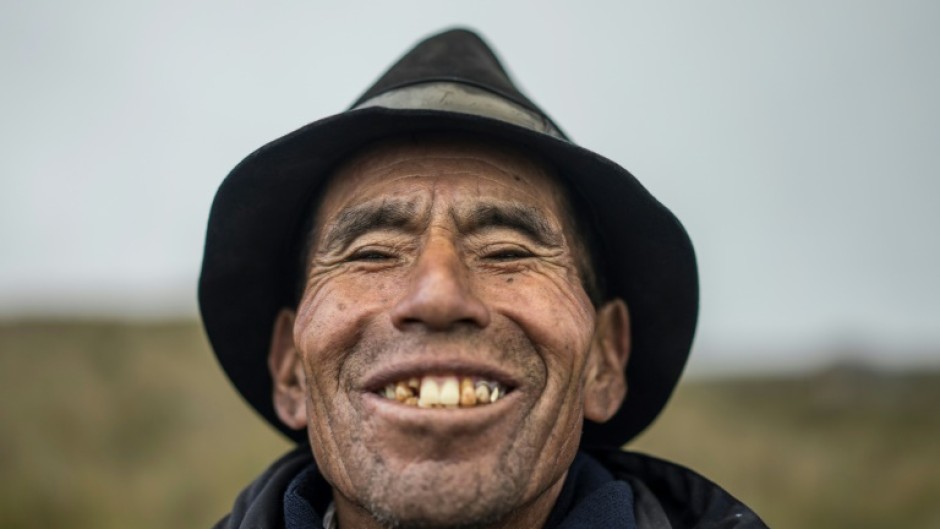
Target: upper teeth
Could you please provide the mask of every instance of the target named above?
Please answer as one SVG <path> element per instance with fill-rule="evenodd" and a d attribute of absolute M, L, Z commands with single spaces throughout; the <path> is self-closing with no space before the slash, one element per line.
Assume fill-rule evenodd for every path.
<path fill-rule="evenodd" d="M 494 402 L 506 394 L 507 388 L 498 382 L 468 377 L 446 376 L 425 376 L 420 378 L 415 377 L 392 384 L 387 385 L 382 392 L 383 396 L 391 400 L 395 400 L 409 406 L 416 406 L 424 408 L 437 407 L 455 408 L 460 407 L 470 407 Z"/>

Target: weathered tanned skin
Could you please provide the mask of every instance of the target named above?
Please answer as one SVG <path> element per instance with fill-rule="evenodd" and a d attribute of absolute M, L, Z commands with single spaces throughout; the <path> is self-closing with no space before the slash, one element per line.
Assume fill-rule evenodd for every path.
<path fill-rule="evenodd" d="M 392 522 L 405 526 L 542 527 L 553 505 L 579 445 L 583 418 L 603 423 L 617 411 L 626 393 L 624 370 L 631 349 L 627 307 L 619 298 L 595 309 L 582 286 L 583 249 L 577 242 L 562 189 L 547 169 L 521 152 L 460 135 L 442 138 L 422 137 L 388 141 L 356 155 L 337 171 L 324 191 L 315 220 L 305 288 L 296 311 L 284 309 L 276 320 L 268 364 L 275 382 L 275 403 L 280 419 L 291 428 L 306 429 L 321 472 L 332 485 L 339 524 L 345 528 L 379 527 Z M 423 409 L 408 407 L 378 395 L 383 386 L 407 376 L 422 375 L 485 375 L 508 385 L 512 391 L 497 403 L 469 409 Z"/>

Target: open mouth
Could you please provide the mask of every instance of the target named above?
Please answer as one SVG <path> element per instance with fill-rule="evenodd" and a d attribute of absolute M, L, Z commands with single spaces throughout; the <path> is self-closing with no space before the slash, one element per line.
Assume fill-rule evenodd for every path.
<path fill-rule="evenodd" d="M 388 384 L 377 393 L 386 399 L 396 401 L 406 406 L 425 408 L 471 408 L 494 403 L 512 391 L 513 389 L 499 382 L 478 377 L 449 375 L 420 376 L 414 377 Z"/>

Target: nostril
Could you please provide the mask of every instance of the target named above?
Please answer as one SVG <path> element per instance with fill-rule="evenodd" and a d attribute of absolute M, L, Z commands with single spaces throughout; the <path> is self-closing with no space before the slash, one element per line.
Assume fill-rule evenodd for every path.
<path fill-rule="evenodd" d="M 456 326 L 467 326 L 486 327 L 490 320 L 489 311 L 483 302 L 466 289 L 440 288 L 427 284 L 422 287 L 409 290 L 401 300 L 393 307 L 392 314 L 393 324 L 401 330 L 409 327 L 420 326 L 435 330 L 446 330 Z"/>
<path fill-rule="evenodd" d="M 475 318 L 452 319 L 442 318 L 438 319 L 418 318 L 406 318 L 394 323 L 399 330 L 405 330 L 409 328 L 419 327 L 423 327 L 435 330 L 447 330 L 459 327 L 485 327 L 486 324 Z"/>
<path fill-rule="evenodd" d="M 457 299 L 452 299 L 444 301 L 430 301 L 419 299 L 403 300 L 396 305 L 392 313 L 393 324 L 401 330 L 418 326 L 434 330 L 446 330 L 460 326 L 485 327 L 489 324 L 489 311 L 480 300 L 473 298 L 469 299 L 465 298 Z"/>

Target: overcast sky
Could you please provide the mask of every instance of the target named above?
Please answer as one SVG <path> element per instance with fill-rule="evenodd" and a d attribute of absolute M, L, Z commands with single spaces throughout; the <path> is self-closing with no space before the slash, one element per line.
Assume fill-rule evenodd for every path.
<path fill-rule="evenodd" d="M 0 316 L 34 315 L 159 317 L 196 314 L 195 287 L 209 205 L 220 180 L 243 157 L 262 144 L 308 122 L 343 110 L 387 67 L 420 38 L 454 24 L 476 28 L 494 46 L 519 84 L 579 143 L 613 159 L 631 171 L 684 222 L 698 251 L 702 288 L 698 362 L 780 365 L 819 363 L 829 358 L 802 357 L 792 351 L 876 349 L 883 363 L 940 362 L 940 100 L 940 3 L 930 1 L 642 2 L 245 2 L 121 1 L 55 2 L 32 0 L 0 4 L 0 146 Z"/>

